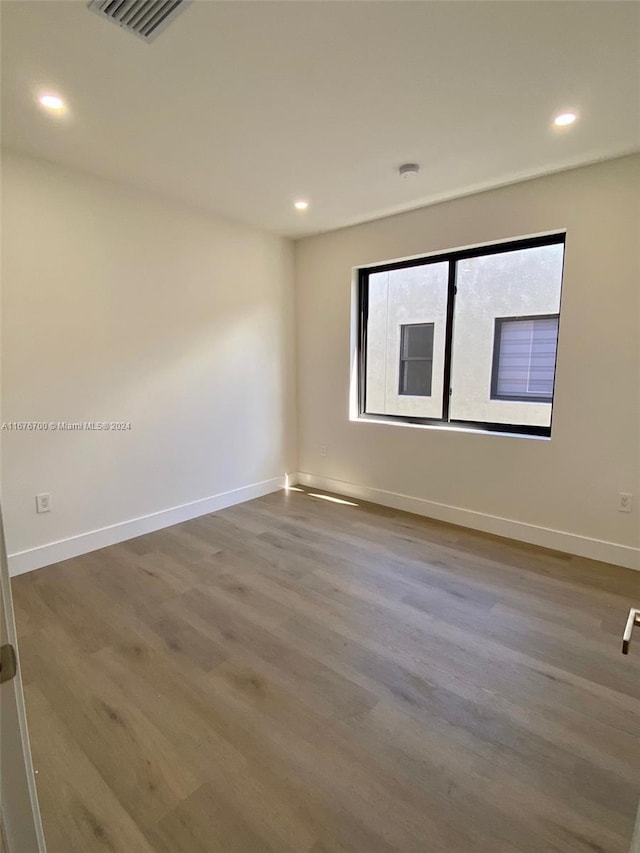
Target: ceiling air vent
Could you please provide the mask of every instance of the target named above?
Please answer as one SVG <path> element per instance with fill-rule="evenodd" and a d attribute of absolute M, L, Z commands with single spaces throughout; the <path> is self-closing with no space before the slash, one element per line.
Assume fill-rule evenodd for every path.
<path fill-rule="evenodd" d="M 180 12 L 184 10 L 191 0 L 89 0 L 88 8 L 100 16 L 113 22 L 147 42 L 153 41 L 157 36 Z"/>

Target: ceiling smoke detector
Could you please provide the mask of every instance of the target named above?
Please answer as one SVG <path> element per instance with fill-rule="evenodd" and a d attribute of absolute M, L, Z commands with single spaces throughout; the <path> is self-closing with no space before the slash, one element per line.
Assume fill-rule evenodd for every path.
<path fill-rule="evenodd" d="M 89 0 L 87 5 L 89 9 L 100 16 L 109 20 L 147 42 L 153 41 L 167 26 L 174 18 L 188 6 L 191 0 Z"/>
<path fill-rule="evenodd" d="M 419 164 L 413 163 L 407 163 L 400 166 L 398 170 L 399 176 L 404 180 L 412 178 L 418 175 L 420 168 Z"/>

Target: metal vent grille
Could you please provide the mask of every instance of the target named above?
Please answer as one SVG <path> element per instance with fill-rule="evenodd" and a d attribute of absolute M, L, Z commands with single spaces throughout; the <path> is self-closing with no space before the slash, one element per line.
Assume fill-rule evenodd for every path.
<path fill-rule="evenodd" d="M 184 10 L 191 0 L 89 0 L 88 8 L 102 17 L 108 19 L 147 42 L 152 42 L 180 12 Z"/>

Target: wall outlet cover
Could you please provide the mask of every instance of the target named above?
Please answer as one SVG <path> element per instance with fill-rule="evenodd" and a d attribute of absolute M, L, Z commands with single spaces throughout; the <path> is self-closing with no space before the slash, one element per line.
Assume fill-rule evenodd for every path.
<path fill-rule="evenodd" d="M 44 493 L 42 494 L 36 495 L 36 509 L 37 513 L 43 513 L 51 511 L 51 499 L 49 493 Z"/>
<path fill-rule="evenodd" d="M 632 502 L 633 496 L 629 493 L 619 493 L 619 504 L 618 508 L 620 512 L 630 513 L 632 510 Z"/>

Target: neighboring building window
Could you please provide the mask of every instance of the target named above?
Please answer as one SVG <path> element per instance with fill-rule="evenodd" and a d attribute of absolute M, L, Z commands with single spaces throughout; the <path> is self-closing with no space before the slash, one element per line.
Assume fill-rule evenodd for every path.
<path fill-rule="evenodd" d="M 496 318 L 491 391 L 491 399 L 552 403 L 553 395 L 559 315 L 548 316 L 509 318 Z"/>
<path fill-rule="evenodd" d="M 431 397 L 433 354 L 433 341 L 434 323 L 428 324 L 406 324 L 401 326 L 399 395 Z"/>
<path fill-rule="evenodd" d="M 402 262 L 393 262 L 359 270 L 360 329 L 359 416 L 431 424 L 445 423 L 473 428 L 550 435 L 565 235 L 557 234 L 468 249 Z"/>

